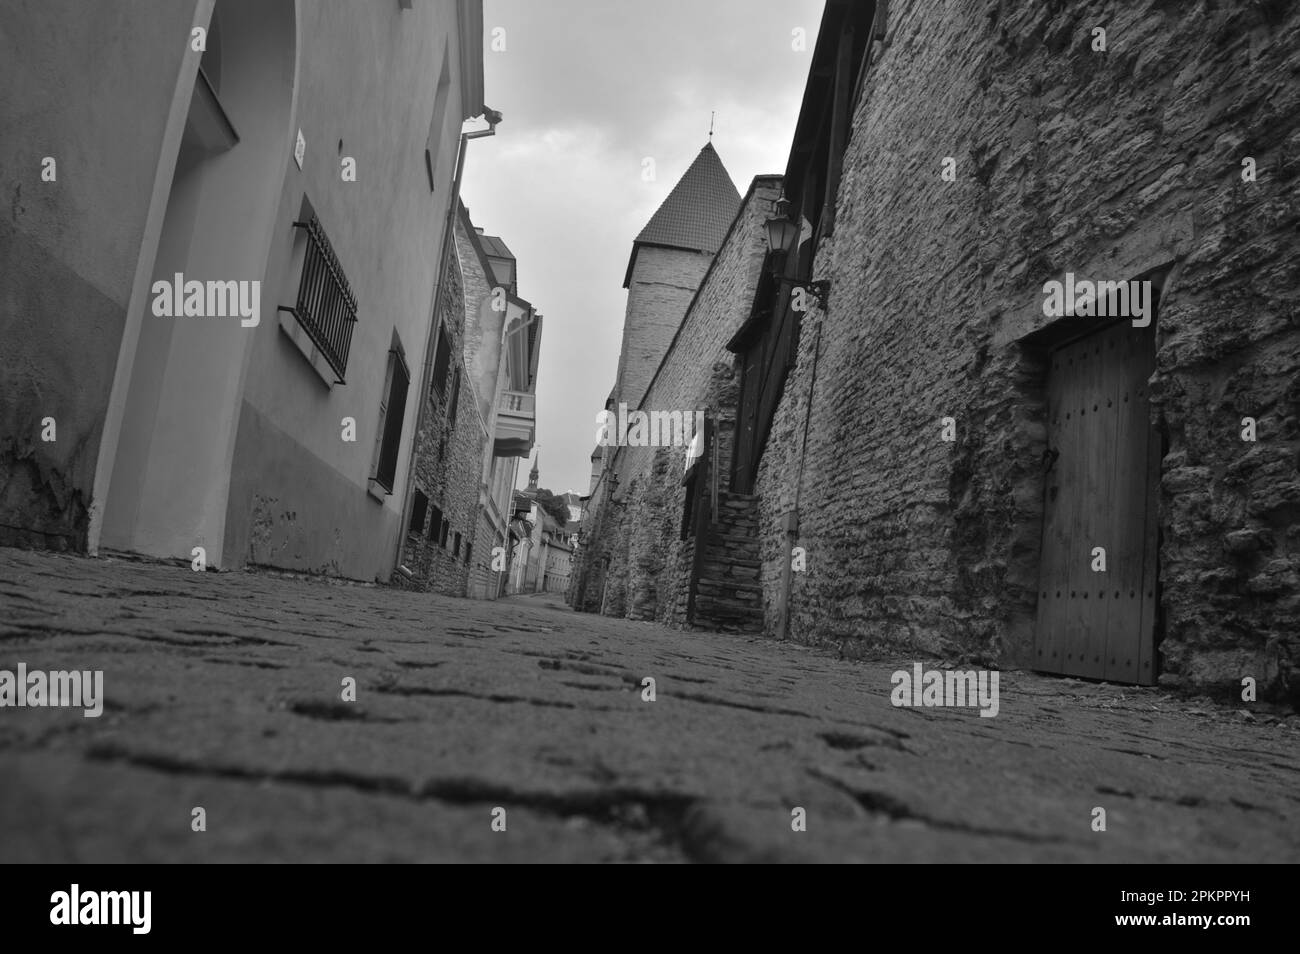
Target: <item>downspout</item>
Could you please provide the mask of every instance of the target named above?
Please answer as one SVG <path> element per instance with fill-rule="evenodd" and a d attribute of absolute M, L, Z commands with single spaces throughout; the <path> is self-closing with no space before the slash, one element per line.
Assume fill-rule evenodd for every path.
<path fill-rule="evenodd" d="M 822 330 L 825 320 L 825 310 L 823 306 L 818 318 L 808 394 L 793 508 L 782 517 L 784 546 L 784 554 L 778 603 L 778 619 L 777 636 L 781 641 L 788 638 L 791 593 L 793 580 L 792 553 L 797 536 L 800 516 L 799 509 L 806 454 L 809 426 L 819 359 Z"/>
<path fill-rule="evenodd" d="M 484 115 L 489 121 L 489 129 L 460 133 L 456 164 L 440 248 L 441 261 L 431 309 L 431 321 L 434 326 L 428 340 L 421 378 L 411 452 L 409 456 L 399 527 L 394 566 L 400 568 L 413 498 L 418 435 L 425 420 L 431 374 L 436 347 L 441 331 L 439 308 L 445 288 L 449 256 L 453 249 L 455 216 L 460 203 L 460 192 L 468 140 L 495 135 L 496 126 L 501 120 L 500 114 L 484 106 Z"/>

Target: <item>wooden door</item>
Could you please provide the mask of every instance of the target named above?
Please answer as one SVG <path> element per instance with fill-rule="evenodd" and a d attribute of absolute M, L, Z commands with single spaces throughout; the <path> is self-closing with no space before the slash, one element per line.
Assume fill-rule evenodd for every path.
<path fill-rule="evenodd" d="M 1157 574 L 1157 499 L 1160 456 L 1159 437 L 1150 424 L 1148 380 L 1154 369 L 1154 325 L 1141 329 L 1125 320 L 1057 348 L 1050 355 L 1048 385 L 1048 457 L 1045 462 L 1045 507 L 1035 652 L 1037 670 L 1126 683 L 1154 684 L 1156 680 L 1154 649 Z M 1101 565 L 1097 548 L 1104 549 L 1104 571 Z"/>

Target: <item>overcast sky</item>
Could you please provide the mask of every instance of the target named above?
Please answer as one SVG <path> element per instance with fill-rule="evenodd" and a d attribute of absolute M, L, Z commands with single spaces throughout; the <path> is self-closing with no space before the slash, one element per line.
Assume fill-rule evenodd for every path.
<path fill-rule="evenodd" d="M 495 137 L 470 141 L 461 193 L 476 226 L 501 237 L 517 258 L 519 292 L 545 316 L 538 383 L 537 451 L 541 456 L 541 484 L 555 492 L 587 493 L 597 415 L 615 381 L 626 301 L 623 280 L 633 240 L 707 141 L 711 111 L 716 111 L 713 144 L 742 196 L 755 175 L 784 172 L 823 5 L 822 0 L 484 0 L 485 100 L 505 117 Z M 656 181 L 642 181 L 642 161 L 654 158 Z M 806 50 L 792 50 L 792 30 L 806 30 Z M 493 35 L 504 38 L 505 51 L 492 51 Z"/>

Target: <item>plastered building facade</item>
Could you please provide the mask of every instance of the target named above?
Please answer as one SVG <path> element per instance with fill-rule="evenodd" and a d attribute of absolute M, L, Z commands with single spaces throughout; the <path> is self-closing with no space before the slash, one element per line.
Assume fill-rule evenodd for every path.
<path fill-rule="evenodd" d="M 472 0 L 422 0 L 358 5 L 242 0 L 86 5 L 57 2 L 11 5 L 6 14 L 26 43 L 3 49 L 1 176 L 13 206 L 0 227 L 0 336 L 6 343 L 0 372 L 0 542 L 96 551 L 123 550 L 188 561 L 200 547 L 209 568 L 262 564 L 367 579 L 387 579 L 394 569 L 419 387 L 410 385 L 430 342 L 433 297 L 462 121 L 483 113 L 481 6 Z M 259 307 L 233 314 L 227 288 Z M 43 441 L 41 421 L 57 423 L 57 439 Z"/>

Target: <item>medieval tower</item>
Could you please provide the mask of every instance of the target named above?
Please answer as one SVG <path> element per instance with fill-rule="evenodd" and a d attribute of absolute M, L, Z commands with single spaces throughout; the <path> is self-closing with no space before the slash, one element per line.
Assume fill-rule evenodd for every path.
<path fill-rule="evenodd" d="M 634 241 L 623 286 L 628 292 L 620 357 L 613 397 L 613 408 L 623 401 L 632 409 L 639 404 L 688 307 L 740 206 L 740 195 L 710 142 L 703 149 Z"/>
<path fill-rule="evenodd" d="M 618 371 L 606 408 L 616 413 L 620 404 L 638 408 L 741 205 L 740 195 L 710 141 L 704 147 L 633 242 L 624 284 L 628 292 Z M 627 552 L 609 553 L 598 546 L 583 555 L 589 569 L 595 570 L 572 596 L 578 606 L 595 610 L 604 606 L 619 615 L 644 616 L 648 610 L 639 604 L 653 604 L 653 591 L 629 600 L 620 583 L 608 595 L 603 591 L 606 572 L 612 565 L 616 577 L 627 560 Z M 616 446 L 596 447 L 592 455 L 591 500 L 584 525 L 593 540 L 609 529 L 606 519 L 622 520 L 614 493 L 626 463 Z"/>

